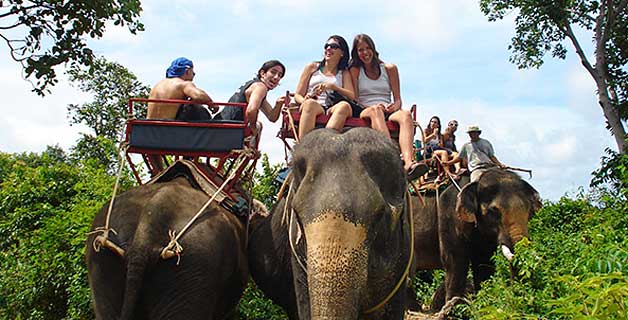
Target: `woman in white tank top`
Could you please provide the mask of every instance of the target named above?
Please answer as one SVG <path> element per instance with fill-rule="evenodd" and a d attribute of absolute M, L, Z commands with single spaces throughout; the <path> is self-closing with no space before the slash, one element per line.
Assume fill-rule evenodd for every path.
<path fill-rule="evenodd" d="M 345 120 L 352 115 L 351 107 L 348 103 L 343 101 L 332 106 L 325 105 L 327 92 L 336 91 L 351 99 L 355 99 L 352 80 L 347 68 L 350 55 L 347 43 L 341 36 L 334 35 L 329 38 L 324 46 L 324 58 L 319 62 L 314 62 L 306 65 L 299 80 L 295 94 L 295 100 L 300 106 L 301 116 L 299 124 L 299 137 L 301 138 L 315 127 L 316 116 L 327 113 L 331 115 L 326 127 L 335 129 L 339 131 L 344 127 Z"/>
<path fill-rule="evenodd" d="M 390 133 L 386 124 L 386 119 L 398 123 L 400 128 L 399 137 L 399 143 L 403 161 L 410 180 L 414 180 L 427 172 L 427 165 L 414 162 L 414 150 L 413 146 L 414 130 L 413 120 L 409 111 L 401 109 L 400 85 L 397 67 L 393 64 L 385 64 L 380 60 L 373 41 L 367 34 L 358 34 L 354 39 L 353 43 L 350 72 L 355 91 L 359 102 L 366 107 L 360 114 L 360 118 L 371 120 L 371 127 L 390 137 Z"/>

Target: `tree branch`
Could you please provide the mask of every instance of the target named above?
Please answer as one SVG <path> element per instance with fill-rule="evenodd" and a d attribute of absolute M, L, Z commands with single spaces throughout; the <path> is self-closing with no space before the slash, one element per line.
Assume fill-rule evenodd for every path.
<path fill-rule="evenodd" d="M 595 71 L 595 67 L 592 66 L 588 60 L 573 31 L 570 24 L 568 24 L 564 30 L 565 34 L 570 40 L 575 48 L 576 52 L 580 59 L 582 64 L 587 70 L 595 79 L 596 76 Z"/>
<path fill-rule="evenodd" d="M 10 9 L 9 12 L 2 14 L 0 14 L 0 18 L 4 18 L 9 16 L 12 15 L 16 14 L 20 11 L 26 11 L 37 7 L 41 5 L 33 5 L 26 7 L 22 7 L 21 9 L 14 12 L 13 13 Z"/>
<path fill-rule="evenodd" d="M 2 34 L 0 34 L 0 38 L 4 39 L 6 43 L 10 50 L 10 54 L 13 60 L 22 64 L 27 58 L 28 57 L 18 58 L 15 54 L 15 52 L 17 49 L 13 47 L 12 42 L 14 42 L 17 40 L 13 40 L 9 39 Z"/>
<path fill-rule="evenodd" d="M 11 26 L 0 26 L 0 30 L 7 30 L 17 27 L 17 26 L 25 24 L 24 20 L 23 22 L 19 22 Z"/>
<path fill-rule="evenodd" d="M 602 37 L 601 42 L 605 44 L 607 41 L 616 17 L 616 12 L 613 5 L 613 0 L 605 0 L 601 5 L 600 10 L 606 9 L 606 14 L 607 18 L 606 22 L 605 27 L 602 33 Z M 599 16 L 602 16 L 603 12 L 601 11 Z"/>

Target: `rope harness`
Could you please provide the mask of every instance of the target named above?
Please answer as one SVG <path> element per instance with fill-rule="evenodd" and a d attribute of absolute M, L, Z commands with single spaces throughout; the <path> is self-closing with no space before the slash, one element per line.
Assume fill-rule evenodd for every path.
<path fill-rule="evenodd" d="M 92 244 L 92 246 L 95 252 L 99 252 L 102 247 L 108 248 L 118 255 L 124 257 L 125 251 L 109 239 L 109 231 L 117 235 L 117 233 L 114 229 L 110 227 L 110 218 L 118 188 L 120 179 L 124 165 L 123 159 L 123 155 L 130 146 L 125 142 L 122 142 L 118 150 L 118 170 L 112 194 L 112 196 L 105 219 L 105 225 L 97 228 L 86 234 L 88 235 L 101 233 L 100 235 L 96 236 Z"/>
<path fill-rule="evenodd" d="M 250 148 L 246 148 L 242 150 L 234 151 L 240 154 L 236 161 L 235 170 L 231 170 L 231 173 L 218 189 L 178 233 L 173 230 L 169 230 L 170 241 L 169 242 L 160 253 L 160 257 L 165 260 L 177 256 L 177 265 L 179 265 L 180 261 L 181 252 L 183 252 L 183 247 L 178 242 L 178 241 L 207 208 L 228 184 L 235 177 L 239 167 L 244 164 L 244 161 L 248 158 L 257 154 L 257 151 Z"/>
<path fill-rule="evenodd" d="M 405 282 L 410 270 L 413 261 L 414 255 L 414 240 L 413 213 L 413 209 L 409 191 L 406 188 L 406 192 L 405 196 L 408 210 L 408 216 L 410 236 L 410 253 L 408 261 L 404 272 L 395 286 L 389 294 L 379 303 L 363 312 L 363 314 L 369 314 L 374 312 L 382 308 L 397 292 L 403 283 Z"/>

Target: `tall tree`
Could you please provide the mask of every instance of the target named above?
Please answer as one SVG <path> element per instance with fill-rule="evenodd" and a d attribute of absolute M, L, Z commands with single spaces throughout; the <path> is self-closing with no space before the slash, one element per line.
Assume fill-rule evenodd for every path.
<path fill-rule="evenodd" d="M 115 148 L 123 133 L 128 112 L 128 99 L 134 97 L 148 98 L 150 88 L 139 81 L 133 73 L 120 64 L 108 61 L 102 57 L 98 57 L 93 62 L 92 68 L 87 69 L 74 66 L 67 71 L 70 80 L 82 91 L 93 95 L 93 101 L 82 104 L 69 104 L 67 108 L 70 124 L 84 124 L 93 130 L 93 134 L 82 134 L 73 149 L 75 155 L 83 159 L 92 157 L 111 172 L 116 172 L 118 160 Z M 146 105 L 135 105 L 133 117 L 146 117 Z"/>
<path fill-rule="evenodd" d="M 114 141 L 118 141 L 127 118 L 129 98 L 136 97 L 147 98 L 150 90 L 148 86 L 140 82 L 134 74 L 123 66 L 115 62 L 108 61 L 103 57 L 99 57 L 94 60 L 91 68 L 85 69 L 77 66 L 70 68 L 67 72 L 72 83 L 77 84 L 79 89 L 87 93 L 93 94 L 93 100 L 82 105 L 70 104 L 67 108 L 71 124 L 84 124 L 91 128 L 96 136 L 102 136 Z M 146 106 L 135 108 L 135 117 L 143 117 L 146 113 Z"/>
<path fill-rule="evenodd" d="M 64 1 L 54 0 L 2 0 L 0 4 L 0 38 L 4 40 L 9 49 L 12 59 L 21 64 L 23 68 L 24 78 L 31 80 L 34 92 L 43 95 L 58 81 L 53 67 L 65 63 L 77 64 L 87 66 L 91 64 L 93 59 L 93 53 L 86 43 L 86 37 L 95 38 L 101 38 L 106 28 L 106 23 L 111 21 L 114 25 L 127 26 L 129 31 L 134 34 L 138 31 L 144 31 L 144 26 L 139 20 L 141 9 L 140 0 L 68 0 Z"/>
<path fill-rule="evenodd" d="M 509 60 L 521 68 L 540 68 L 546 53 L 550 52 L 554 58 L 564 59 L 568 50 L 563 43 L 568 40 L 596 85 L 598 99 L 607 123 L 607 127 L 614 137 L 620 153 L 624 154 L 628 152 L 624 122 L 628 117 L 628 73 L 626 67 L 628 60 L 628 0 L 603 0 L 599 1 L 585 0 L 480 0 L 481 11 L 493 22 L 512 13 L 516 14 L 516 34 L 508 48 L 514 53 Z M 594 42 L 594 63 L 590 61 L 574 31 L 578 28 L 588 31 Z"/>

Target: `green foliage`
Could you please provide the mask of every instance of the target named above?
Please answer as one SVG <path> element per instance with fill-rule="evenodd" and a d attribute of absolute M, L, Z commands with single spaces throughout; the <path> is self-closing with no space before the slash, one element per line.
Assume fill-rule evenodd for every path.
<path fill-rule="evenodd" d="M 38 1 L 4 0 L 0 9 L 0 35 L 5 41 L 10 51 L 11 57 L 23 66 L 25 78 L 37 79 L 33 86 L 33 91 L 41 95 L 49 92 L 49 88 L 58 82 L 54 68 L 58 65 L 68 63 L 87 66 L 91 64 L 93 59 L 92 51 L 87 45 L 85 37 L 96 38 L 101 38 L 106 29 L 108 21 L 117 26 L 126 26 L 131 33 L 144 30 L 144 25 L 138 20 L 141 10 L 140 0 L 87 1 L 83 0 L 70 0 L 66 1 L 48 0 Z"/>
<path fill-rule="evenodd" d="M 71 81 L 76 84 L 81 91 L 93 94 L 93 101 L 81 105 L 73 104 L 68 105 L 68 114 L 71 124 L 84 124 L 91 128 L 96 136 L 102 136 L 114 141 L 119 141 L 123 131 L 129 109 L 128 104 L 129 98 L 138 97 L 147 98 L 150 88 L 139 81 L 135 75 L 123 66 L 117 63 L 108 61 L 101 57 L 94 60 L 92 66 L 87 70 L 74 66 L 67 72 Z M 146 106 L 136 105 L 134 117 L 146 117 Z"/>
<path fill-rule="evenodd" d="M 78 162 L 82 159 L 90 159 L 99 163 L 102 167 L 106 168 L 109 173 L 113 174 L 117 171 L 119 159 L 118 152 L 118 148 L 113 140 L 111 140 L 102 136 L 93 136 L 85 134 L 81 134 L 81 136 L 76 143 L 76 145 L 72 147 L 72 156 L 73 160 Z"/>
<path fill-rule="evenodd" d="M 252 280 L 248 285 L 239 304 L 238 309 L 239 319 L 256 320 L 282 320 L 287 319 L 287 316 L 281 308 L 275 305 L 267 298 L 263 294 L 255 285 Z"/>
<path fill-rule="evenodd" d="M 606 155 L 602 157 L 601 167 L 592 173 L 593 177 L 591 184 L 592 187 L 596 187 L 608 184 L 612 187 L 613 191 L 619 192 L 619 191 L 628 189 L 628 155 L 616 153 L 609 148 L 605 149 Z M 628 196 L 625 192 L 623 196 Z"/>
<path fill-rule="evenodd" d="M 92 317 L 84 258 L 85 236 L 89 230 L 91 221 L 104 202 L 110 198 L 115 178 L 107 173 L 98 161 L 90 160 L 72 161 L 73 155 L 67 156 L 58 148 L 50 147 L 43 154 L 21 154 L 13 155 L 0 153 L 0 269 L 0 315 L 1 319 L 86 319 Z M 122 180 L 122 189 L 128 188 L 132 182 L 128 180 Z"/>
<path fill-rule="evenodd" d="M 588 199 L 572 199 L 562 198 L 556 203 L 547 203 L 530 222 L 531 237 L 533 241 L 524 240 L 517 244 L 515 250 L 516 254 L 513 265 L 518 272 L 515 282 L 510 284 L 510 269 L 507 261 L 500 255 L 494 256 L 497 266 L 496 276 L 486 282 L 475 298 L 470 308 L 474 318 L 492 319 L 625 319 L 628 315 L 628 238 L 626 234 L 628 227 L 625 217 L 628 212 L 628 206 L 608 206 L 604 203 L 594 207 Z"/>
<path fill-rule="evenodd" d="M 254 198 L 264 203 L 269 210 L 271 209 L 277 200 L 276 197 L 281 186 L 275 181 L 277 174 L 282 167 L 281 164 L 270 165 L 267 154 L 263 154 L 261 159 L 262 171 L 260 172 L 256 171 L 254 175 L 255 185 L 254 183 L 253 194 Z"/>

